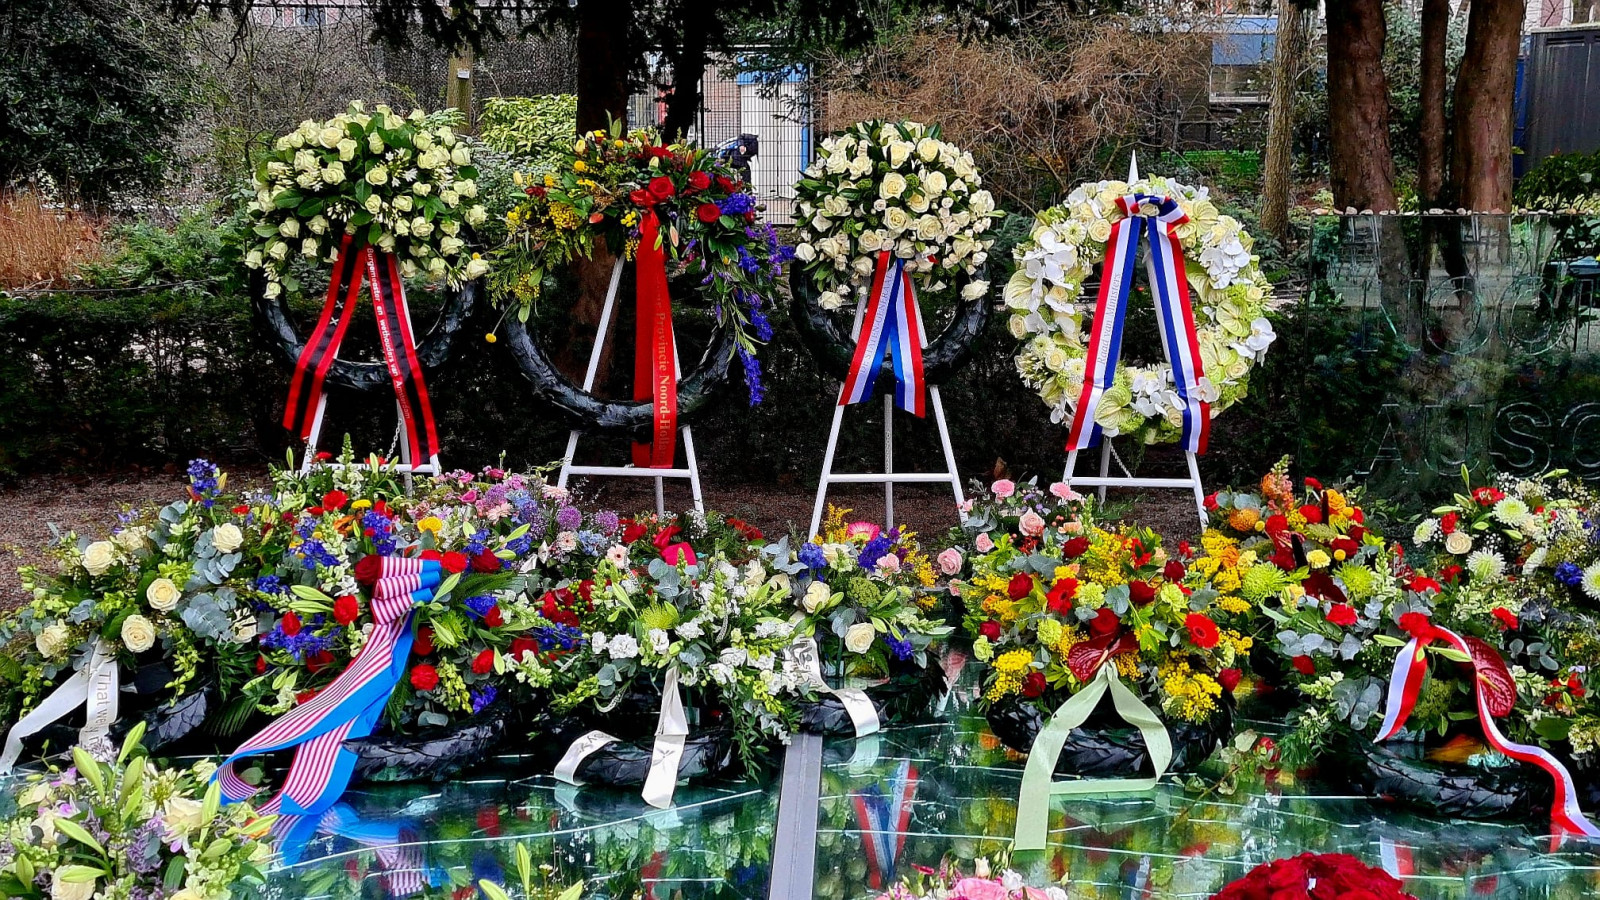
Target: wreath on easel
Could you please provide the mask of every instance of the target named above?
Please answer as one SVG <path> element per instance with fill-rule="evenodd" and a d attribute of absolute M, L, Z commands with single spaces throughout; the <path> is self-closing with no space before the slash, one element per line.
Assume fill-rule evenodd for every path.
<path fill-rule="evenodd" d="M 699 302 L 709 307 L 716 324 L 709 348 L 695 366 L 676 380 L 673 422 L 681 425 L 694 418 L 726 376 L 735 356 L 741 361 L 751 402 L 760 402 L 763 392 L 757 349 L 773 334 L 767 313 L 782 264 L 790 258 L 747 185 L 708 150 L 684 144 L 665 144 L 652 129 L 623 133 L 620 124 L 580 136 L 553 172 L 517 180 L 527 197 L 507 214 L 508 240 L 497 259 L 493 285 L 515 312 L 504 324 L 511 351 L 539 397 L 554 405 L 575 428 L 643 438 L 661 430 L 660 397 L 642 395 L 634 401 L 604 399 L 580 387 L 555 368 L 527 324 L 534 305 L 545 292 L 545 280 L 579 259 L 591 259 L 598 245 L 637 266 L 641 283 L 639 351 L 653 362 L 662 358 L 652 350 L 670 346 L 671 322 L 667 283 L 690 284 Z"/>

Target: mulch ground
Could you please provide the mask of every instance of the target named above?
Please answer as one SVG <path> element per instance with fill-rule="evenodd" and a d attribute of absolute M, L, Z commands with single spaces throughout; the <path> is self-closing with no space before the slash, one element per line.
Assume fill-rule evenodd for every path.
<path fill-rule="evenodd" d="M 54 542 L 52 526 L 60 531 L 99 536 L 115 525 L 118 514 L 128 509 L 164 504 L 182 495 L 183 475 L 178 473 L 131 473 L 118 475 L 33 477 L 16 486 L 0 489 L 0 609 L 13 606 L 25 600 L 15 569 L 26 564 L 53 566 L 48 551 Z M 815 491 L 786 486 L 705 484 L 705 506 L 753 523 L 771 536 L 802 532 L 808 527 Z M 1157 530 L 1171 544 L 1198 531 L 1192 499 L 1185 492 L 1169 491 L 1141 495 L 1113 490 L 1108 509 L 1131 521 L 1138 521 Z M 909 485 L 895 489 L 895 518 L 933 543 L 957 522 L 948 494 L 929 487 Z M 574 484 L 591 504 L 632 512 L 654 509 L 653 483 L 648 480 L 615 478 Z M 863 486 L 830 492 L 829 502 L 852 509 L 852 518 L 881 521 L 885 508 L 881 486 Z M 669 481 L 664 489 L 668 510 L 689 508 L 691 502 L 686 483 Z M 265 482 L 266 471 L 230 471 L 230 489 Z"/>

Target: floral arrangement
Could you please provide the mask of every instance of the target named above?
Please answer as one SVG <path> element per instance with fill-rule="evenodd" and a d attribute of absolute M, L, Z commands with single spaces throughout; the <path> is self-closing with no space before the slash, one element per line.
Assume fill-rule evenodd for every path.
<path fill-rule="evenodd" d="M 165 898 L 169 900 L 227 900 L 264 883 L 261 867 L 271 853 L 266 837 L 274 817 L 259 817 L 248 804 L 222 805 L 218 784 L 208 784 L 214 764 L 202 761 L 187 769 L 164 769 L 151 762 L 140 746 L 143 724 L 131 730 L 118 753 L 108 746 L 105 759 L 81 747 L 74 750 L 72 767 L 29 776 L 17 789 L 15 808 L 0 818 L 0 894 L 25 900 L 90 900 L 94 898 Z"/>
<path fill-rule="evenodd" d="M 899 527 L 885 531 L 870 522 L 844 522 L 849 511 L 830 506 L 820 535 L 800 547 L 796 558 L 807 567 L 805 573 L 795 584 L 796 601 L 804 614 L 803 631 L 822 637 L 821 646 L 833 645 L 843 652 L 828 654 L 839 660 L 842 676 L 880 679 L 909 667 L 926 668 L 936 645 L 954 629 L 929 616 L 935 600 L 929 591 L 936 579 L 932 561 L 923 553 L 914 533 Z"/>
<path fill-rule="evenodd" d="M 1253 240 L 1236 219 L 1219 213 L 1206 190 L 1162 178 L 1146 178 L 1134 183 L 1107 181 L 1079 185 L 1063 203 L 1039 214 L 1029 237 L 1014 249 L 1018 268 L 1004 288 L 1011 335 L 1025 342 L 1015 361 L 1025 384 L 1038 391 L 1055 423 L 1070 422 L 1083 385 L 1086 350 L 1096 300 L 1083 289 L 1103 261 L 1112 224 L 1125 216 L 1116 201 L 1133 194 L 1171 197 L 1190 219 L 1175 229 L 1185 258 L 1204 379 L 1200 383 L 1213 415 L 1224 410 L 1246 395 L 1250 370 L 1261 361 L 1276 335 L 1266 313 L 1271 286 L 1251 252 Z M 1093 417 L 1108 435 L 1134 435 L 1142 443 L 1173 441 L 1181 435 L 1182 409 L 1169 362 L 1137 363 L 1124 358 Z"/>
<path fill-rule="evenodd" d="M 353 102 L 346 112 L 324 122 L 308 121 L 277 140 L 253 177 L 255 196 L 248 205 L 254 241 L 246 247 L 245 265 L 266 275 L 266 297 L 299 293 L 301 285 L 290 268 L 294 258 L 333 262 L 346 235 L 353 239 L 353 247 L 368 246 L 397 256 L 401 274 L 457 283 L 481 277 L 489 271 L 489 261 L 468 250 L 466 228 L 482 224 L 488 216 L 484 206 L 474 202 L 479 188 L 468 144 L 454 133 L 462 118 L 454 109 L 430 114 L 417 110 L 403 118 L 382 104 L 369 114 L 360 102 Z"/>
<path fill-rule="evenodd" d="M 1111 665 L 1136 691 L 1155 700 L 1166 717 L 1189 722 L 1206 722 L 1220 709 L 1223 690 L 1217 676 L 1250 652 L 1252 637 L 1218 623 L 1219 612 L 1226 611 L 1216 590 L 1190 588 L 1186 563 L 1165 553 L 1158 534 L 1138 526 L 1102 527 L 1094 522 L 1090 503 L 1053 494 L 1049 503 L 1035 489 L 1028 492 L 1034 506 L 1016 517 L 1018 534 L 1003 533 L 998 540 L 979 530 L 970 559 L 971 575 L 957 586 L 967 606 L 963 625 L 974 640 L 974 657 L 990 664 L 984 683 L 984 700 L 990 704 L 1017 697 L 1050 712 L 1064 695 L 1074 694 L 1090 682 L 1101 665 Z M 1014 483 L 1002 480 L 974 502 L 974 522 L 1007 521 L 1018 506 Z"/>
<path fill-rule="evenodd" d="M 592 607 L 579 616 L 585 640 L 576 656 L 562 664 L 564 684 L 572 687 L 555 697 L 555 709 L 562 714 L 588 703 L 600 714 L 630 689 L 660 690 L 669 669 L 676 669 L 681 686 L 692 692 L 689 707 L 716 714 L 730 724 L 741 760 L 747 767 L 756 767 L 766 744 L 787 739 L 793 721 L 793 695 L 806 681 L 806 674 L 784 653 L 796 631 L 787 618 L 791 580 L 783 568 L 793 568 L 780 547 L 741 566 L 715 554 L 692 562 L 676 552 L 671 558 L 634 556 L 626 568 L 606 559 L 596 568 Z"/>
<path fill-rule="evenodd" d="M 808 166 L 796 187 L 799 239 L 795 254 L 820 290 L 822 307 L 834 310 L 869 290 L 878 253 L 890 250 L 931 291 L 940 291 L 957 278 L 967 278 L 961 295 L 970 301 L 986 295 L 989 283 L 979 277 L 993 239 L 984 235 L 1001 216 L 976 170 L 970 153 L 942 140 L 938 125 L 873 120 L 859 123 L 823 141 L 816 160 Z"/>
<path fill-rule="evenodd" d="M 1241 878 L 1227 885 L 1213 896 L 1213 900 L 1344 900 L 1349 897 L 1367 900 L 1416 900 L 1404 890 L 1401 882 L 1381 869 L 1369 866 L 1352 856 L 1334 853 L 1320 854 L 1305 853 L 1295 857 L 1275 860 L 1257 866 Z"/>
<path fill-rule="evenodd" d="M 536 177 L 517 176 L 526 197 L 506 214 L 508 239 L 500 254 L 495 288 L 519 302 L 518 316 L 525 321 L 546 277 L 579 258 L 590 258 L 598 241 L 615 254 L 632 260 L 639 246 L 641 221 L 651 212 L 659 218 L 668 277 L 691 277 L 720 323 L 734 330 L 752 404 L 760 401 L 762 392 L 756 346 L 772 337 L 767 311 L 781 266 L 790 256 L 771 225 L 759 220 L 760 206 L 739 177 L 706 149 L 683 144 L 665 144 L 653 129 L 623 133 L 619 122 L 609 132 L 598 130 L 580 136 L 555 170 Z"/>
<path fill-rule="evenodd" d="M 110 648 L 125 668 L 159 661 L 173 669 L 167 688 L 176 696 L 213 679 L 227 697 L 250 677 L 251 650 L 258 624 L 245 596 L 259 540 L 248 513 L 226 489 L 226 475 L 207 460 L 190 462 L 188 496 L 161 508 L 124 514 L 110 536 L 96 540 L 67 533 L 54 552 L 59 571 L 55 575 L 29 565 L 18 573 L 32 600 L 0 619 L 0 719 L 9 720 L 33 706 L 52 687 L 82 664 L 98 641 Z"/>
<path fill-rule="evenodd" d="M 877 900 L 1066 900 L 1068 893 L 1055 884 L 1040 888 L 1027 886 L 1019 873 L 1008 869 L 995 876 L 986 859 L 979 858 L 973 875 L 964 875 L 955 869 L 943 866 L 937 869 L 916 865 L 911 875 L 878 896 Z"/>

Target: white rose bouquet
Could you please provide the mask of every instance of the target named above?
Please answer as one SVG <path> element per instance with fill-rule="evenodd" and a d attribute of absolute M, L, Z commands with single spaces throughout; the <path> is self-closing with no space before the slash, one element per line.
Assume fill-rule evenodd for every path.
<path fill-rule="evenodd" d="M 1038 215 L 1029 238 L 1014 249 L 1017 268 L 1003 290 L 1009 330 L 1023 345 L 1014 362 L 1025 383 L 1039 392 L 1054 423 L 1070 423 L 1083 386 L 1086 350 L 1097 299 L 1084 290 L 1103 262 L 1113 223 L 1125 217 L 1116 201 L 1129 194 L 1171 197 L 1189 218 L 1175 229 L 1182 247 L 1203 372 L 1201 388 L 1215 415 L 1245 396 L 1250 372 L 1277 336 L 1266 314 L 1271 287 L 1252 252 L 1253 240 L 1238 221 L 1217 211 L 1206 190 L 1151 176 L 1132 184 L 1112 180 L 1080 185 L 1062 203 Z M 1108 436 L 1131 435 L 1144 444 L 1171 441 L 1180 438 L 1183 410 L 1169 362 L 1139 363 L 1125 356 L 1093 416 Z"/>
<path fill-rule="evenodd" d="M 15 810 L 0 819 L 0 896 L 37 900 L 88 900 L 92 898 L 169 897 L 178 900 L 225 900 L 237 896 L 252 896 L 265 882 L 261 867 L 272 857 L 269 832 L 275 816 L 259 816 L 247 802 L 222 806 L 219 785 L 207 783 L 216 765 L 204 761 L 186 769 L 164 769 L 152 762 L 139 746 L 145 729 L 141 722 L 126 738 L 120 752 L 107 762 L 80 748 L 73 751 L 73 770 L 34 774 L 18 786 Z"/>
<path fill-rule="evenodd" d="M 816 161 L 806 168 L 797 188 L 799 242 L 794 253 L 821 292 L 821 305 L 834 310 L 869 291 L 878 254 L 885 249 L 906 262 L 907 269 L 926 290 L 938 292 L 958 278 L 969 279 L 961 291 L 966 300 L 981 298 L 989 285 L 978 277 L 993 240 L 984 235 L 1001 215 L 976 170 L 970 153 L 940 139 L 939 127 L 910 122 L 871 121 L 858 123 L 823 141 Z"/>
<path fill-rule="evenodd" d="M 18 573 L 32 600 L 0 620 L 0 722 L 9 722 L 36 704 L 57 683 L 71 674 L 99 641 L 108 647 L 128 667 L 159 659 L 173 671 L 166 691 L 177 697 L 197 685 L 203 672 L 230 696 L 251 676 L 256 616 L 247 601 L 254 569 L 246 559 L 260 543 L 258 528 L 248 526 L 250 511 L 225 494 L 227 476 L 205 459 L 190 463 L 186 498 L 160 508 L 125 514 L 110 536 L 97 540 L 65 534 L 55 552 L 59 570 L 55 575 L 29 565 Z"/>
<path fill-rule="evenodd" d="M 417 109 L 404 119 L 382 104 L 369 114 L 358 101 L 345 113 L 324 122 L 307 121 L 279 139 L 259 167 L 253 181 L 255 196 L 248 206 L 255 240 L 245 250 L 245 265 L 266 275 L 268 298 L 298 293 L 301 286 L 290 270 L 294 258 L 333 262 L 347 234 L 356 246 L 369 245 L 397 257 L 402 277 L 423 276 L 456 284 L 485 275 L 490 263 L 468 248 L 466 228 L 484 223 L 487 209 L 478 202 L 478 178 L 467 143 L 453 132 L 461 117 L 455 110 L 427 114 Z"/>

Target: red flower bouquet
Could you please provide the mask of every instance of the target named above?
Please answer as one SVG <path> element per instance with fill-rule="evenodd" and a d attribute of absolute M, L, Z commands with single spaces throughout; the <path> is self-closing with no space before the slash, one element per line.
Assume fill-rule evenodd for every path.
<path fill-rule="evenodd" d="M 1401 882 L 1381 869 L 1369 866 L 1346 854 L 1307 854 L 1276 860 L 1258 866 L 1213 895 L 1213 900 L 1372 900 L 1416 900 L 1403 890 Z"/>

